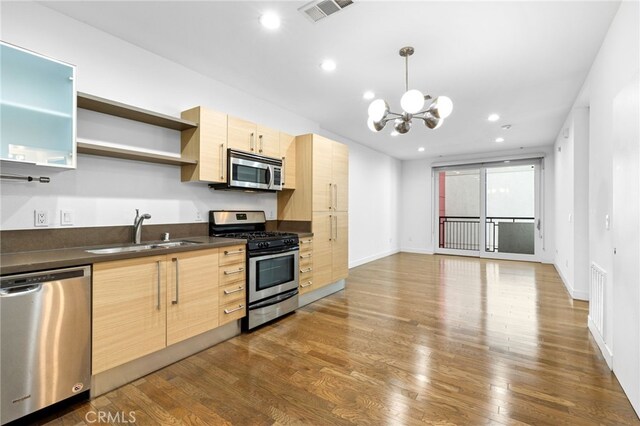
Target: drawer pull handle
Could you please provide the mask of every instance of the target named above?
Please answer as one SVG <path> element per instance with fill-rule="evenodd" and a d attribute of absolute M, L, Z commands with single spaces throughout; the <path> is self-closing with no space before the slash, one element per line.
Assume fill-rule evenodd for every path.
<path fill-rule="evenodd" d="M 306 288 L 312 285 L 313 285 L 312 281 L 308 281 L 306 285 L 304 284 L 299 285 L 302 287 L 300 288 Z"/>
<path fill-rule="evenodd" d="M 239 292 L 244 290 L 244 287 L 238 287 L 237 289 L 231 290 L 224 290 L 224 294 L 227 295 L 234 293 Z"/>
<path fill-rule="evenodd" d="M 303 259 L 307 259 L 312 257 L 312 253 L 309 253 L 305 255 L 300 255 L 300 258 Z"/>
<path fill-rule="evenodd" d="M 309 267 L 309 268 L 302 270 L 301 268 L 300 273 L 305 273 L 310 272 L 312 271 L 312 267 Z"/>
<path fill-rule="evenodd" d="M 224 255 L 227 256 L 239 254 L 244 253 L 244 249 L 238 249 L 240 250 L 230 251 L 225 250 L 224 252 Z"/>
<path fill-rule="evenodd" d="M 310 240 L 302 241 L 300 241 L 300 244 L 311 244 L 312 242 L 311 238 Z"/>
<path fill-rule="evenodd" d="M 225 309 L 224 312 L 226 314 L 230 314 L 237 311 L 242 310 L 244 307 L 244 305 L 240 305 L 236 308 L 232 309 Z"/>
<path fill-rule="evenodd" d="M 239 273 L 244 272 L 244 268 L 241 267 L 236 270 L 230 271 L 225 270 L 224 273 L 224 275 L 230 275 Z"/>

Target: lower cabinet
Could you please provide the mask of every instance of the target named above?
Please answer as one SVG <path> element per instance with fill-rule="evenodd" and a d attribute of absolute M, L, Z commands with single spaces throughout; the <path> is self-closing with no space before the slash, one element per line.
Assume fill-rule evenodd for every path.
<path fill-rule="evenodd" d="M 299 257 L 299 288 L 300 294 L 304 294 L 315 289 L 314 282 L 314 263 L 313 238 L 309 237 L 300 238 L 299 242 L 300 246 Z"/>
<path fill-rule="evenodd" d="M 312 218 L 312 229 L 314 236 L 314 290 L 323 286 L 348 277 L 348 212 L 314 212 Z"/>
<path fill-rule="evenodd" d="M 97 374 L 162 349 L 168 346 L 215 328 L 245 315 L 245 271 L 235 272 L 233 280 L 221 280 L 225 273 L 237 268 L 237 264 L 219 266 L 220 254 L 227 248 L 199 250 L 166 255 L 97 263 L 93 267 L 93 320 L 92 343 L 92 374 Z M 242 307 L 223 318 L 223 313 L 240 305 Z M 226 291 L 233 297 L 224 297 Z"/>

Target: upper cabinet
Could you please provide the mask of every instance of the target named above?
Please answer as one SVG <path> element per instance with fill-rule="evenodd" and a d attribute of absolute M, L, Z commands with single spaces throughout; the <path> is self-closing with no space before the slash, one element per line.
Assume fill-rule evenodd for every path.
<path fill-rule="evenodd" d="M 4 160 L 67 168 L 76 168 L 76 102 L 75 67 L 67 64 L 0 41 L 0 107 L 1 127 L 0 136 L 0 159 Z"/>
<path fill-rule="evenodd" d="M 198 123 L 198 128 L 183 130 L 181 134 L 181 152 L 183 158 L 195 160 L 197 164 L 183 165 L 181 171 L 181 181 L 188 181 L 226 182 L 227 156 L 227 122 L 228 118 L 226 114 L 200 107 L 196 107 L 183 112 L 180 117 Z"/>
<path fill-rule="evenodd" d="M 235 117 L 229 115 L 228 122 L 228 148 L 271 157 L 279 157 L 280 153 L 279 140 L 279 131 L 245 120 Z"/>
<path fill-rule="evenodd" d="M 279 136 L 280 155 L 282 160 L 283 173 L 283 178 L 282 185 L 283 189 L 295 189 L 296 185 L 296 149 L 295 138 L 296 137 L 280 131 Z"/>

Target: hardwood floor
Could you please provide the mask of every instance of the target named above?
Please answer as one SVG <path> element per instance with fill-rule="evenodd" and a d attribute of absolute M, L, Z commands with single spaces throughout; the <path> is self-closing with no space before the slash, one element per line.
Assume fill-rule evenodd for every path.
<path fill-rule="evenodd" d="M 252 424 L 434 424 L 439 425 L 522 424 L 602 424 L 615 425 L 640 423 L 613 374 L 608 369 L 586 327 L 588 304 L 571 300 L 554 268 L 549 265 L 446 256 L 433 256 L 401 253 L 352 269 L 345 290 L 306 307 L 270 326 L 242 335 L 179 362 L 85 404 L 77 405 L 50 423 L 73 425 L 95 419 L 99 411 L 124 416 L 134 411 L 136 424 Z"/>

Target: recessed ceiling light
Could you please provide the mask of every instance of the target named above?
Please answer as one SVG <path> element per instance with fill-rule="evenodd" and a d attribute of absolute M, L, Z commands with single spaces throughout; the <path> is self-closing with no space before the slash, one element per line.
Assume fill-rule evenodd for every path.
<path fill-rule="evenodd" d="M 279 16 L 272 12 L 266 12 L 265 14 L 261 15 L 260 19 L 260 23 L 266 28 L 272 30 L 278 29 L 280 26 L 280 20 Z"/>
<path fill-rule="evenodd" d="M 495 142 L 500 143 L 504 142 L 505 139 L 501 137 L 499 137 L 495 139 Z"/>
<path fill-rule="evenodd" d="M 488 119 L 489 121 L 494 122 L 500 119 L 500 116 L 497 114 L 494 113 L 490 115 L 489 114 Z"/>
<path fill-rule="evenodd" d="M 425 150 L 425 148 L 423 147 L 419 147 L 418 150 L 420 152 L 424 152 Z"/>
<path fill-rule="evenodd" d="M 323 70 L 329 72 L 334 71 L 336 68 L 336 64 L 333 60 L 327 59 L 326 59 L 320 65 Z"/>
<path fill-rule="evenodd" d="M 372 91 L 365 91 L 363 95 L 363 99 L 368 100 L 370 100 L 374 98 L 375 97 L 375 93 Z"/>

